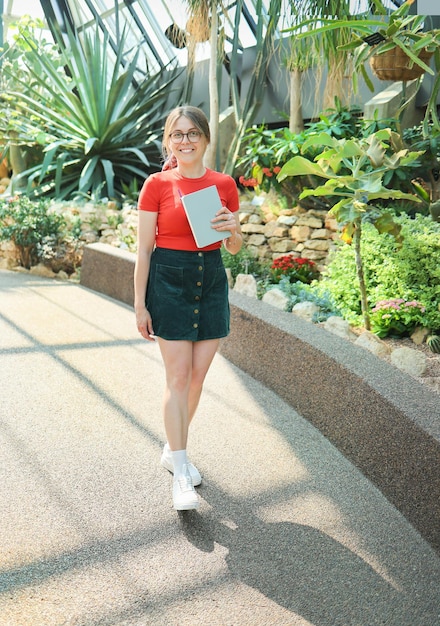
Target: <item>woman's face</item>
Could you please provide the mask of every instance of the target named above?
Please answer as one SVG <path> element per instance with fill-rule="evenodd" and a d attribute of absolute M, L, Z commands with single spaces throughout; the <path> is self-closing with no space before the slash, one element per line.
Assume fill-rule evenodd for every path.
<path fill-rule="evenodd" d="M 180 116 L 176 121 L 171 130 L 168 140 L 168 149 L 177 159 L 189 164 L 197 162 L 202 160 L 208 144 L 207 139 L 188 117 Z"/>

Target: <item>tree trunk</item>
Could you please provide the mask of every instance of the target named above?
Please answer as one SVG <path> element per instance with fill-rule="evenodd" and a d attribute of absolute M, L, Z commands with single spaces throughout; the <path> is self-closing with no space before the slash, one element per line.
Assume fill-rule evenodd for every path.
<path fill-rule="evenodd" d="M 299 69 L 295 68 L 290 71 L 290 105 L 289 126 L 289 130 L 293 133 L 300 133 L 304 128 L 304 123 L 302 111 L 302 96 L 301 91 L 302 77 L 302 73 Z"/>
<path fill-rule="evenodd" d="M 211 7 L 211 22 L 210 45 L 211 52 L 209 66 L 209 91 L 210 109 L 209 113 L 211 140 L 206 153 L 205 162 L 207 167 L 215 170 L 218 143 L 219 127 L 219 93 L 217 77 L 217 64 L 219 55 L 218 48 L 218 25 L 217 0 L 212 0 Z"/>
<path fill-rule="evenodd" d="M 16 182 L 14 186 L 14 181 L 15 177 L 16 177 L 27 169 L 26 161 L 23 155 L 22 148 L 15 141 L 17 140 L 18 134 L 15 130 L 10 132 L 9 154 L 9 158 L 11 166 L 12 172 L 12 177 L 11 177 L 13 188 L 24 189 L 27 185 L 27 179 L 22 179 L 18 185 Z"/>
<path fill-rule="evenodd" d="M 361 220 L 360 218 L 355 221 L 354 241 L 355 253 L 356 269 L 361 298 L 361 307 L 365 329 L 369 331 L 371 327 L 370 322 L 369 310 L 363 265 L 361 254 L 361 237 L 362 231 Z"/>

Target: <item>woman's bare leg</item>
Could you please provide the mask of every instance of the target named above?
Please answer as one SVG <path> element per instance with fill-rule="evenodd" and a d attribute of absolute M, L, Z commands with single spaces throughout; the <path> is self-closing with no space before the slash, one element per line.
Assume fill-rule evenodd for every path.
<path fill-rule="evenodd" d="M 171 341 L 158 338 L 160 348 L 166 372 L 166 385 L 163 402 L 164 422 L 167 439 L 171 450 L 182 450 L 186 449 L 189 420 L 188 415 L 188 396 L 191 383 L 193 352 L 193 344 L 189 341 Z"/>
<path fill-rule="evenodd" d="M 217 339 L 202 341 L 193 343 L 193 357 L 191 382 L 188 399 L 188 424 L 193 418 L 199 403 L 204 381 L 207 373 L 218 348 L 219 342 Z"/>

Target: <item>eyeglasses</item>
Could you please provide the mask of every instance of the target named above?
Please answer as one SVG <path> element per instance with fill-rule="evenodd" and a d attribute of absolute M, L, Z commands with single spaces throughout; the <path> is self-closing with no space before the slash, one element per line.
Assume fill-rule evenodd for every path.
<path fill-rule="evenodd" d="M 192 143 L 197 143 L 200 139 L 202 135 L 201 131 L 192 130 L 187 133 L 183 133 L 178 131 L 170 133 L 169 137 L 174 144 L 178 144 L 182 142 L 186 135 L 188 141 Z"/>

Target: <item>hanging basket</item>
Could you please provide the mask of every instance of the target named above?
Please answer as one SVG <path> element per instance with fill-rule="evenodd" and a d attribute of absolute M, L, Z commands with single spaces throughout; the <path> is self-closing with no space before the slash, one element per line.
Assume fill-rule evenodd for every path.
<path fill-rule="evenodd" d="M 186 34 L 177 24 L 174 23 L 167 28 L 164 33 L 167 38 L 172 44 L 175 48 L 182 49 L 187 46 L 187 41 Z"/>
<path fill-rule="evenodd" d="M 400 81 L 406 81 L 416 79 L 426 72 L 424 69 L 412 61 L 404 52 L 400 47 L 395 47 L 381 54 L 373 55 L 370 59 L 370 66 L 375 76 L 381 80 Z M 433 53 L 423 49 L 417 57 L 427 65 L 433 54 Z"/>

